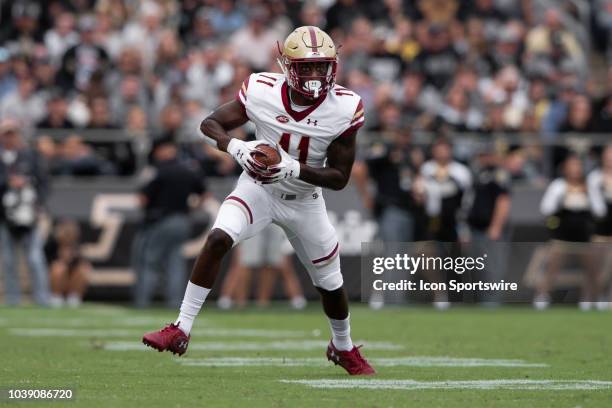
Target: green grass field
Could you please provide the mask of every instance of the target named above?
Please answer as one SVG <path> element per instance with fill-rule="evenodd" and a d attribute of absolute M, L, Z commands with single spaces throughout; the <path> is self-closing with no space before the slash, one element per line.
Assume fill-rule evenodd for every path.
<path fill-rule="evenodd" d="M 51 406 L 88 407 L 363 407 L 607 407 L 612 407 L 612 314 L 599 312 L 585 313 L 568 307 L 538 313 L 526 308 L 509 308 L 497 310 L 458 308 L 443 313 L 423 308 L 386 309 L 376 312 L 355 304 L 352 310 L 353 339 L 365 341 L 364 352 L 380 372 L 374 377 L 352 378 L 324 359 L 324 344 L 330 339 L 327 323 L 317 306 L 298 313 L 278 306 L 265 311 L 253 309 L 237 312 L 221 312 L 206 306 L 195 326 L 189 351 L 181 358 L 140 347 L 141 334 L 175 318 L 175 312 L 160 310 L 135 310 L 121 307 L 89 305 L 79 310 L 44 310 L 36 308 L 0 308 L 0 388 L 75 388 L 76 402 L 50 402 Z M 43 403 L 28 403 L 22 406 L 37 406 Z"/>

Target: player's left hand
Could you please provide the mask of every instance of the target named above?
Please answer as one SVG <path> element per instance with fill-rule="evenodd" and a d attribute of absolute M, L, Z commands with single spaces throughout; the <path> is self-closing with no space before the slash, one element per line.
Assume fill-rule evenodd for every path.
<path fill-rule="evenodd" d="M 300 162 L 291 157 L 291 156 L 277 144 L 276 148 L 281 158 L 280 163 L 269 167 L 264 171 L 258 174 L 257 180 L 263 184 L 272 184 L 288 179 L 294 179 L 299 177 L 300 171 Z"/>

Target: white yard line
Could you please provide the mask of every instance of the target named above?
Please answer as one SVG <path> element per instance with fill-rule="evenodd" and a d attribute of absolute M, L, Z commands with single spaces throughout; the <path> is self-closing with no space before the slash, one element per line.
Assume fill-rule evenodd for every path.
<path fill-rule="evenodd" d="M 336 389 L 386 389 L 409 390 L 444 389 L 514 390 L 595 390 L 612 389 L 612 381 L 584 380 L 536 380 L 514 379 L 457 381 L 432 381 L 398 380 L 359 379 L 355 380 L 333 379 L 325 379 L 305 380 L 281 380 L 279 382 L 304 385 L 315 388 Z"/>
<path fill-rule="evenodd" d="M 328 346 L 328 341 L 314 340 L 289 340 L 287 341 L 255 342 L 202 342 L 190 344 L 188 349 L 192 351 L 254 351 L 277 350 L 305 350 L 324 349 Z M 103 349 L 115 351 L 151 350 L 139 342 L 109 342 L 102 345 Z M 368 350 L 400 350 L 404 347 L 397 344 L 386 342 L 358 342 L 358 344 L 363 344 Z"/>
<path fill-rule="evenodd" d="M 191 331 L 192 336 L 227 337 L 251 337 L 274 338 L 297 338 L 312 337 L 312 334 L 305 331 L 281 330 L 251 329 L 227 329 L 219 328 L 215 329 L 211 328 L 205 328 L 203 329 L 196 329 Z"/>
<path fill-rule="evenodd" d="M 382 358 L 372 358 L 368 359 L 374 366 L 381 367 L 405 366 L 420 367 L 520 367 L 527 368 L 548 367 L 548 364 L 530 363 L 520 360 L 485 359 L 465 358 L 441 357 L 416 356 L 414 357 Z M 284 367 L 307 366 L 325 366 L 329 363 L 323 358 L 299 358 L 265 357 L 248 358 L 236 357 L 220 357 L 214 358 L 192 359 L 188 358 L 176 359 L 181 364 L 187 366 L 265 366 Z"/>

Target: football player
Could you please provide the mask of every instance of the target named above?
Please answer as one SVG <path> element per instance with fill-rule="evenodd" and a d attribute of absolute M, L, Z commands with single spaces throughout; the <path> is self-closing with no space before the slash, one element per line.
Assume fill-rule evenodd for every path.
<path fill-rule="evenodd" d="M 168 350 L 181 356 L 186 351 L 193 322 L 213 285 L 222 259 L 234 245 L 256 234 L 272 222 L 283 228 L 321 297 L 324 311 L 330 322 L 332 337 L 327 349 L 327 359 L 340 365 L 351 375 L 367 375 L 375 372 L 351 341 L 348 304 L 340 268 L 339 245 L 335 231 L 328 218 L 322 188 L 343 189 L 348 183 L 355 155 L 357 130 L 364 124 L 363 102 L 357 94 L 335 83 L 338 60 L 336 47 L 328 34 L 314 26 L 304 26 L 296 29 L 287 37 L 280 51 L 279 63 L 284 73 L 255 73 L 245 80 L 235 99 L 221 106 L 203 121 L 200 128 L 206 140 L 233 157 L 244 170 L 235 188 L 223 203 L 205 244 L 195 263 L 176 322 L 158 331 L 145 334 L 142 342 L 160 351 Z M 261 143 L 275 146 L 281 158 L 280 164 L 266 166 L 254 159 L 254 154 Z M 232 137 L 227 133 L 251 120 L 256 126 L 256 141 L 246 142 Z"/>

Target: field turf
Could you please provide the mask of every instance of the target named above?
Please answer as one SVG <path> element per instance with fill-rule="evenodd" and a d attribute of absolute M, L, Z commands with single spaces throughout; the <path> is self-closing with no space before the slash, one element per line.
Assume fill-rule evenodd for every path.
<path fill-rule="evenodd" d="M 390 308 L 375 312 L 357 304 L 352 307 L 353 339 L 365 343 L 363 351 L 380 372 L 374 377 L 352 378 L 324 359 L 325 343 L 330 339 L 327 323 L 317 305 L 300 312 L 276 306 L 266 310 L 218 311 L 208 304 L 196 322 L 189 351 L 182 358 L 140 347 L 141 334 L 174 319 L 176 312 L 163 310 L 137 310 L 116 306 L 88 305 L 78 310 L 46 310 L 33 307 L 15 308 L 0 307 L 0 388 L 74 388 L 76 398 L 71 402 L 0 403 L 7 406 L 98 407 L 467 407 L 471 408 L 534 407 L 612 407 L 612 313 L 600 312 L 583 313 L 573 308 L 555 308 L 542 313 L 519 307 L 491 310 L 458 307 L 442 313 L 428 308 Z"/>

